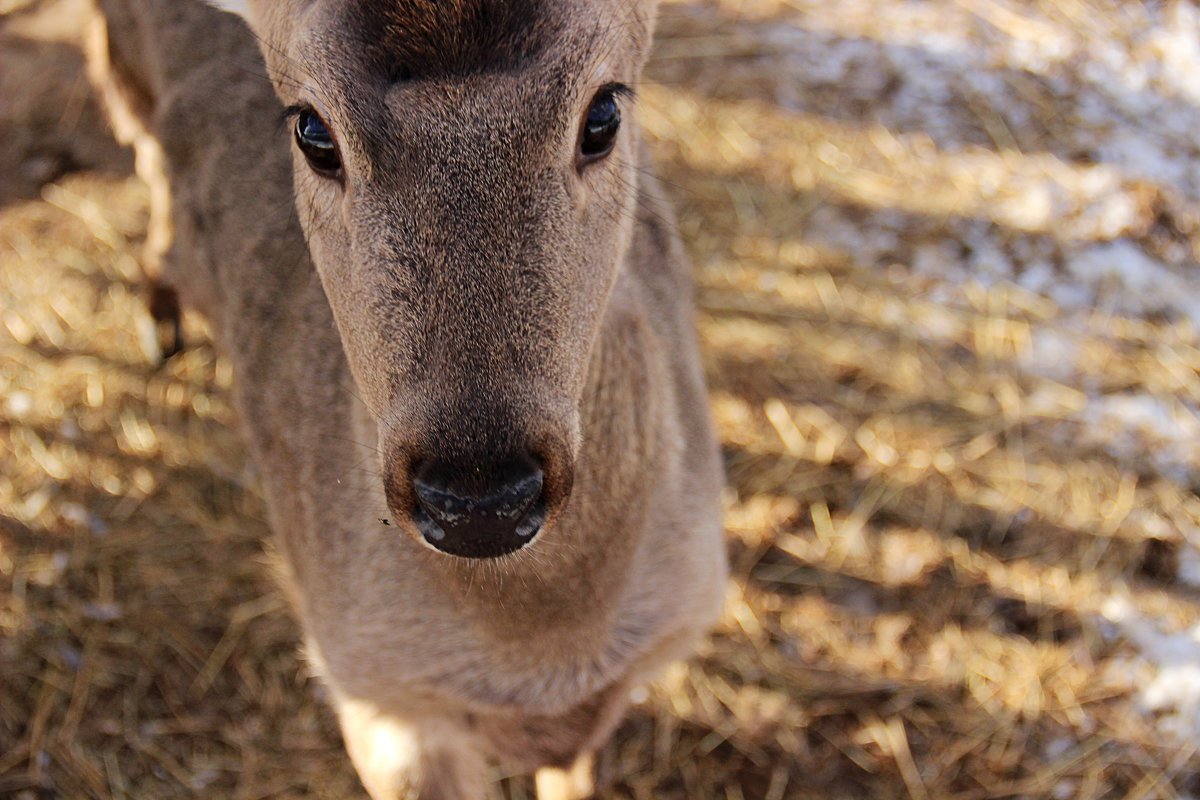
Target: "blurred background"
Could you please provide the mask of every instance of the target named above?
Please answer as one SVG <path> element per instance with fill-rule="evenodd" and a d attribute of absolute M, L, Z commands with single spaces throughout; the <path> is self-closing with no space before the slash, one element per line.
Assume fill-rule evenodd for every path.
<path fill-rule="evenodd" d="M 1200 796 L 1200 279 L 1200 11 L 1193 2 L 1114 0 L 667 0 L 639 108 L 695 263 L 706 366 L 730 484 L 725 505 L 733 571 L 726 614 L 711 641 L 644 696 L 599 761 L 606 798 L 760 800 L 796 798 L 1185 798 Z M 105 127 L 81 70 L 78 0 L 0 0 L 0 798 L 364 798 L 297 648 L 297 632 L 270 577 L 264 512 L 228 400 L 229 369 L 191 319 L 191 348 L 159 369 L 146 354 L 138 253 L 146 228 L 146 192 Z M 528 782 L 508 779 L 502 793 L 515 800 L 532 796 Z"/>

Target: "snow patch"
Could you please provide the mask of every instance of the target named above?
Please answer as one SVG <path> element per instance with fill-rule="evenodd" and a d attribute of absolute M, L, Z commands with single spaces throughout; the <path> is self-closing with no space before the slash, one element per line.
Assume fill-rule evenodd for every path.
<path fill-rule="evenodd" d="M 1061 328 L 1049 327 L 1040 327 L 1033 330 L 1029 346 L 1020 355 L 1018 363 L 1024 372 L 1066 383 L 1076 375 L 1081 346 L 1079 335 Z"/>
<path fill-rule="evenodd" d="M 1200 549 L 1196 548 L 1200 540 L 1200 535 L 1194 535 L 1178 552 L 1178 563 L 1176 575 L 1176 580 L 1180 583 L 1193 589 L 1200 589 Z"/>
<path fill-rule="evenodd" d="M 1200 325 L 1200 296 L 1194 283 L 1187 281 L 1147 254 L 1136 243 L 1123 239 L 1089 247 L 1067 263 L 1070 273 L 1095 292 L 1090 305 L 1098 306 L 1112 313 L 1140 316 L 1162 312 L 1181 314 Z"/>
<path fill-rule="evenodd" d="M 1181 401 L 1157 397 L 1142 393 L 1095 396 L 1079 416 L 1083 441 L 1103 447 L 1113 457 L 1134 468 L 1152 467 L 1159 473 L 1185 484 L 1200 473 L 1200 413 Z"/>
<path fill-rule="evenodd" d="M 1163 735 L 1179 743 L 1190 743 L 1200 738 L 1200 624 L 1174 634 L 1164 632 L 1150 619 L 1140 614 L 1123 598 L 1113 596 L 1104 603 L 1102 613 L 1138 651 L 1138 656 L 1127 664 L 1129 683 L 1138 688 L 1136 694 L 1138 706 L 1145 713 L 1154 717 L 1156 726 Z M 1149 680 L 1143 680 L 1142 671 L 1148 672 Z"/>

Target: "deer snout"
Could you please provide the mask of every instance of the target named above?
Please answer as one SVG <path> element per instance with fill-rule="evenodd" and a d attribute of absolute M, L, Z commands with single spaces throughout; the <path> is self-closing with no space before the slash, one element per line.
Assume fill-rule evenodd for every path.
<path fill-rule="evenodd" d="M 547 507 L 544 496 L 545 476 L 540 464 L 531 456 L 523 454 L 489 465 L 472 465 L 468 467 L 428 459 L 416 465 L 412 473 L 413 504 L 412 518 L 423 538 L 436 549 L 452 555 L 473 558 L 493 558 L 516 551 L 532 541 L 546 521 Z"/>

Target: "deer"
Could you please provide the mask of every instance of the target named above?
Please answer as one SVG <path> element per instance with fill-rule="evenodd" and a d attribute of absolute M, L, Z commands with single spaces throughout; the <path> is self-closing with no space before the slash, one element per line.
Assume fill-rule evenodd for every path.
<path fill-rule="evenodd" d="M 570 800 L 595 794 L 593 759 L 627 713 L 633 693 L 707 634 L 721 613 L 727 570 L 720 502 L 723 478 L 699 354 L 690 268 L 673 214 L 637 126 L 637 89 L 652 42 L 657 0 L 112 0 L 93 0 L 88 66 L 119 138 L 135 147 L 137 171 L 152 189 L 145 263 L 155 295 L 172 301 L 151 311 L 179 340 L 177 298 L 209 319 L 215 342 L 233 366 L 233 400 L 264 495 L 284 588 L 302 630 L 305 655 L 327 689 L 350 759 L 372 800 L 476 800 L 487 795 L 490 764 L 533 774 L 540 800 Z"/>

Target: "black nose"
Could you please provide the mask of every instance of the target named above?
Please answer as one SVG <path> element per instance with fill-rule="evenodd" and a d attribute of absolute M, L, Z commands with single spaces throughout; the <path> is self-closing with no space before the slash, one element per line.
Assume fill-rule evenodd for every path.
<path fill-rule="evenodd" d="M 427 542 L 437 549 L 452 555 L 473 558 L 493 558 L 518 550 L 532 540 L 545 521 L 546 509 L 543 500 L 543 471 L 532 458 L 522 455 L 488 466 L 451 464 L 434 461 L 422 461 L 413 472 L 413 488 L 417 501 L 413 510 L 414 521 Z"/>

